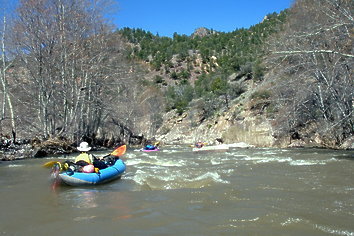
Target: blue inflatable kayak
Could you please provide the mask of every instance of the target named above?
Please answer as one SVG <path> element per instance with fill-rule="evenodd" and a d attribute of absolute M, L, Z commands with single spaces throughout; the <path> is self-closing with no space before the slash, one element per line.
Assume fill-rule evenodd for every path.
<path fill-rule="evenodd" d="M 120 159 L 118 159 L 113 165 L 99 171 L 99 173 L 92 173 L 72 172 L 74 173 L 70 175 L 67 173 L 61 173 L 58 175 L 61 181 L 68 185 L 73 186 L 80 186 L 95 185 L 109 182 L 116 179 L 120 178 L 123 173 L 126 169 L 126 166 L 124 162 Z"/>

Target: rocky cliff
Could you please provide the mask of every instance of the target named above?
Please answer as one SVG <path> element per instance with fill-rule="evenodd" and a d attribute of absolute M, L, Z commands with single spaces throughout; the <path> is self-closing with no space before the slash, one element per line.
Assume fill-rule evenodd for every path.
<path fill-rule="evenodd" d="M 233 110 L 226 112 L 215 119 L 211 119 L 204 121 L 198 125 L 199 120 L 194 109 L 179 116 L 173 111 L 168 113 L 164 116 L 165 123 L 158 131 L 156 138 L 166 144 L 191 144 L 197 141 L 207 142 L 209 144 L 228 143 L 226 144 L 239 143 L 246 143 L 249 145 L 260 147 L 273 147 L 276 141 L 272 135 L 272 128 L 269 120 L 261 116 L 257 117 L 245 116 L 241 120 L 240 118 L 236 119 L 233 118 Z"/>

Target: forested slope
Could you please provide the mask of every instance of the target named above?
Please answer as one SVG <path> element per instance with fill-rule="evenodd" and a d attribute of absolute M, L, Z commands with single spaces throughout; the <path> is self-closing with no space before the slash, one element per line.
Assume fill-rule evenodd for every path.
<path fill-rule="evenodd" d="M 231 106 L 247 103 L 248 107 L 242 108 L 250 110 L 252 115 L 261 115 L 271 122 L 273 137 L 277 140 L 289 140 L 289 145 L 294 140 L 301 145 L 311 143 L 318 146 L 337 147 L 352 138 L 353 132 L 353 77 L 352 73 L 353 61 L 353 2 L 345 0 L 321 1 L 295 1 L 293 7 L 278 14 L 274 13 L 266 16 L 262 22 L 247 29 L 238 29 L 229 33 L 218 32 L 210 29 L 200 28 L 191 36 L 174 34 L 173 38 L 160 37 L 140 29 L 123 29 L 119 32 L 126 38 L 131 45 L 128 54 L 130 58 L 142 60 L 153 68 L 155 75 L 151 81 L 165 91 L 167 100 L 166 110 L 176 109 L 177 113 L 181 115 L 195 108 L 192 101 L 203 100 L 197 104 L 202 113 L 200 120 L 216 119 L 223 112 L 230 111 Z M 247 99 L 241 99 L 241 95 Z"/>

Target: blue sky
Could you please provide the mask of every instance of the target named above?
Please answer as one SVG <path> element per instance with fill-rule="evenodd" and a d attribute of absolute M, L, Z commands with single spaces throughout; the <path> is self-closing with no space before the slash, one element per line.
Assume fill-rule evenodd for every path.
<path fill-rule="evenodd" d="M 199 0 L 112 0 L 118 7 L 112 7 L 110 17 L 113 17 L 113 22 L 119 29 L 124 27 L 139 28 L 149 31 L 154 34 L 172 37 L 173 33 L 191 35 L 198 27 L 204 27 L 218 31 L 229 32 L 239 28 L 247 28 L 261 22 L 265 15 L 275 12 L 279 12 L 290 7 L 294 0 Z M 19 0 L 0 0 L 0 9 L 4 6 L 11 9 Z M 3 12 L 0 12 L 1 17 Z"/>
<path fill-rule="evenodd" d="M 114 17 L 114 22 L 119 29 L 125 27 L 136 28 L 140 28 L 155 34 L 162 36 L 167 36 L 171 37 L 174 33 L 190 35 L 199 27 L 204 27 L 218 31 L 229 32 L 239 28 L 247 28 L 261 22 L 265 15 L 275 12 L 279 12 L 290 7 L 293 0 L 221 0 L 217 1 L 213 0 L 117 0 L 118 4 L 118 10 Z"/>

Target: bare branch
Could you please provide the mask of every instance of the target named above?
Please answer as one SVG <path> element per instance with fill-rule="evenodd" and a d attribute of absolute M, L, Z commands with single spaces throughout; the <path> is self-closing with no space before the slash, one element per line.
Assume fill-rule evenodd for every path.
<path fill-rule="evenodd" d="M 292 51 L 274 51 L 271 53 L 276 54 L 284 54 L 288 55 L 295 54 L 320 54 L 322 53 L 335 54 L 346 57 L 354 58 L 354 55 L 350 54 L 343 53 L 335 51 L 329 50 L 294 50 Z"/>

